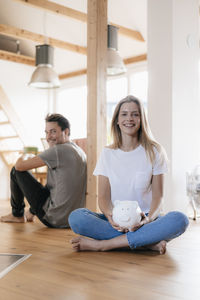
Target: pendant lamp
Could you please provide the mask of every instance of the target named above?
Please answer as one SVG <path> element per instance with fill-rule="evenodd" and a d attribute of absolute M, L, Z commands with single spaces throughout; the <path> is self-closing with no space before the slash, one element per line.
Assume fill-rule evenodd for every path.
<path fill-rule="evenodd" d="M 113 76 L 114 75 L 118 75 L 122 74 L 126 72 L 126 68 L 124 64 L 123 60 L 120 56 L 118 50 L 118 29 L 117 27 L 112 25 L 108 25 L 107 44 L 108 49 L 107 50 L 107 75 Z"/>
<path fill-rule="evenodd" d="M 42 44 L 44 45 L 37 45 L 36 48 L 36 65 L 37 67 L 33 73 L 31 79 L 29 83 L 30 86 L 37 88 L 45 89 L 56 88 L 60 87 L 60 82 L 58 76 L 54 70 L 53 69 L 53 47 L 47 44 Z"/>

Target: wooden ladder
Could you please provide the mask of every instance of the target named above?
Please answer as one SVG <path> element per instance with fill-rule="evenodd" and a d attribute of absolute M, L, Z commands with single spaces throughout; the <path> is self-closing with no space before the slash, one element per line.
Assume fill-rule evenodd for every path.
<path fill-rule="evenodd" d="M 16 160 L 23 151 L 24 145 L 26 142 L 27 138 L 25 134 L 24 129 L 15 111 L 12 106 L 10 101 L 7 96 L 2 87 L 0 85 L 0 155 L 2 159 L 9 169 L 15 164 Z"/>

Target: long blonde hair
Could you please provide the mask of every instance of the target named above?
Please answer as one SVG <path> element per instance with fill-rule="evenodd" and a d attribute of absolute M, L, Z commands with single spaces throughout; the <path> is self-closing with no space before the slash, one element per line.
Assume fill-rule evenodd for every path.
<path fill-rule="evenodd" d="M 125 103 L 129 103 L 134 102 L 138 107 L 140 115 L 140 128 L 138 132 L 138 140 L 140 143 L 144 148 L 151 162 L 152 163 L 153 163 L 155 159 L 155 155 L 154 148 L 156 148 L 160 155 L 161 163 L 165 160 L 163 159 L 166 158 L 166 154 L 164 150 L 160 144 L 155 141 L 151 132 L 143 105 L 139 99 L 131 95 L 129 95 L 120 101 L 117 105 L 114 112 L 111 124 L 111 135 L 113 139 L 113 144 L 109 146 L 110 148 L 115 149 L 120 148 L 122 145 L 122 140 L 121 131 L 118 125 L 118 118 L 121 106 Z"/>

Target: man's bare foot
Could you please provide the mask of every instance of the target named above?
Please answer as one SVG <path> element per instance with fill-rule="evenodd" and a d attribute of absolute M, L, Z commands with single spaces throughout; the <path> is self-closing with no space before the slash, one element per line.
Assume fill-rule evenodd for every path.
<path fill-rule="evenodd" d="M 70 241 L 72 245 L 72 248 L 76 251 L 102 251 L 101 245 L 101 241 L 96 240 L 80 236 L 74 238 Z"/>
<path fill-rule="evenodd" d="M 35 218 L 35 214 L 34 216 L 30 211 L 31 210 L 27 210 L 25 214 L 25 215 L 27 222 L 34 222 Z"/>
<path fill-rule="evenodd" d="M 1 222 L 16 223 L 24 223 L 26 222 L 26 218 L 25 216 L 21 217 L 16 217 L 11 214 L 8 215 L 4 216 L 2 216 L 1 215 L 0 220 Z"/>
<path fill-rule="evenodd" d="M 145 248 L 155 251 L 159 252 L 160 255 L 165 254 L 166 250 L 166 243 L 167 245 L 166 241 L 160 241 L 159 243 L 151 245 L 146 246 Z"/>

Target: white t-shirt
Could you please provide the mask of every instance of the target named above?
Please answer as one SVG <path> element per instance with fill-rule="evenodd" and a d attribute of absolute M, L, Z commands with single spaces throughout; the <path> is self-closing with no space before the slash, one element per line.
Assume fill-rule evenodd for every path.
<path fill-rule="evenodd" d="M 167 164 L 165 160 L 161 165 L 160 159 L 160 155 L 154 147 L 155 155 L 155 160 L 153 165 L 148 158 L 144 148 L 140 145 L 134 150 L 129 152 L 125 152 L 120 149 L 116 149 L 104 148 L 97 163 L 96 167 L 93 174 L 96 175 L 102 175 L 108 177 L 110 183 L 111 189 L 111 199 L 114 204 L 114 200 L 130 200 L 137 201 L 140 207 L 143 212 L 147 213 L 149 212 L 152 199 L 152 192 L 151 185 L 152 175 L 156 175 L 163 174 L 167 172 Z"/>

